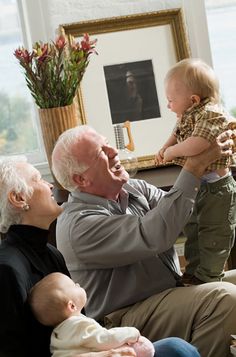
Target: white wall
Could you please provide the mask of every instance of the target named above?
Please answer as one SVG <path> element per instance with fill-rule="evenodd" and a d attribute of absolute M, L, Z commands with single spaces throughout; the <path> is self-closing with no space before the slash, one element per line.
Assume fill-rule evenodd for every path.
<path fill-rule="evenodd" d="M 46 41 L 55 39 L 55 35 L 60 24 L 64 24 L 69 23 L 110 17 L 149 12 L 182 7 L 187 27 L 186 26 L 192 57 L 200 57 L 212 66 L 212 62 L 208 34 L 206 19 L 204 0 L 98 0 L 18 0 L 22 7 L 25 17 L 28 13 L 28 25 L 31 35 L 28 39 L 29 43 L 34 42 L 39 40 Z M 44 169 L 44 176 L 48 170 Z M 41 165 L 39 170 L 42 171 Z"/>
<path fill-rule="evenodd" d="M 83 21 L 102 18 L 148 12 L 182 7 L 187 25 L 187 30 L 189 38 L 192 56 L 201 58 L 210 64 L 212 64 L 204 4 L 204 0 L 98 0 L 22 0 L 28 13 L 32 14 L 29 20 L 29 25 L 33 41 L 54 39 L 57 29 L 60 24 Z"/>

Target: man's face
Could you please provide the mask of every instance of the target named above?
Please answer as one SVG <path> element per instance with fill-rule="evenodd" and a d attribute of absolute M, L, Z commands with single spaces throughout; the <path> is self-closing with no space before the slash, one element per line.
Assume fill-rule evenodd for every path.
<path fill-rule="evenodd" d="M 88 165 L 90 167 L 81 175 L 87 184 L 83 187 L 78 187 L 81 191 L 94 194 L 103 197 L 110 199 L 116 199 L 124 183 L 128 182 L 129 176 L 120 162 L 117 149 L 113 148 L 108 144 L 107 139 L 94 131 L 92 130 L 84 134 L 80 142 L 74 146 L 73 154 L 81 161 Z"/>

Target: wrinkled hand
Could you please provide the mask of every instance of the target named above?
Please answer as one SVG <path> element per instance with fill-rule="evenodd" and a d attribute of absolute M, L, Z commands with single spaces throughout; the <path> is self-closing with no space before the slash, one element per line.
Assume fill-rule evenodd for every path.
<path fill-rule="evenodd" d="M 109 350 L 108 351 L 92 352 L 79 354 L 72 356 L 75 357 L 136 357 L 136 354 L 133 348 L 128 346 L 123 346 L 118 348 Z"/>
<path fill-rule="evenodd" d="M 218 148 L 218 158 L 221 156 L 225 156 L 232 155 L 235 151 L 236 153 L 236 130 L 227 130 L 219 135 L 216 140 L 216 145 Z"/>

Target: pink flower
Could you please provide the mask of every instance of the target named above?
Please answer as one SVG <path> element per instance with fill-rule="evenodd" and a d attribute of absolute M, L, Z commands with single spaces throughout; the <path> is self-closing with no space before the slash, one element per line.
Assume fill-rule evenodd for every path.
<path fill-rule="evenodd" d="M 66 44 L 66 40 L 64 36 L 63 35 L 59 35 L 61 36 L 57 37 L 55 44 L 57 48 L 58 49 L 62 49 L 64 48 Z"/>
<path fill-rule="evenodd" d="M 33 47 L 31 53 L 22 47 L 15 50 L 14 54 L 23 68 L 28 87 L 37 104 L 41 108 L 49 108 L 68 105 L 72 103 L 81 80 L 88 65 L 91 54 L 94 52 L 96 40 L 91 41 L 88 34 L 85 34 L 81 42 L 75 42 L 72 35 L 69 40 L 63 35 L 57 37 L 56 40 L 49 43 L 36 42 Z"/>
<path fill-rule="evenodd" d="M 38 60 L 41 64 L 48 56 L 49 52 L 49 48 L 48 44 L 36 43 L 33 49 L 33 50 L 34 57 L 37 57 Z"/>
<path fill-rule="evenodd" d="M 95 51 L 94 48 L 97 41 L 97 39 L 93 40 L 90 40 L 89 36 L 86 32 L 83 37 L 83 40 L 81 40 L 81 47 L 83 51 L 88 52 L 90 53 Z"/>
<path fill-rule="evenodd" d="M 26 63 L 27 64 L 29 64 L 31 62 L 33 55 L 34 54 L 30 54 L 28 50 L 23 48 L 24 47 L 20 48 L 19 46 L 19 48 L 15 50 L 14 54 L 17 59 Z"/>

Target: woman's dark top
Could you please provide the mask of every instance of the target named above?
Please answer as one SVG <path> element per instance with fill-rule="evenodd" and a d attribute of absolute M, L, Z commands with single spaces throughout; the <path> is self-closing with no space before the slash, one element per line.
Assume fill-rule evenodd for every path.
<path fill-rule="evenodd" d="M 5 238 L 0 245 L 0 357 L 46 357 L 50 356 L 49 346 L 50 342 L 51 328 L 43 326 L 35 320 L 27 304 L 27 295 L 32 286 L 48 274 L 54 272 L 61 272 L 69 276 L 69 274 L 63 257 L 59 251 L 54 247 L 47 243 L 48 231 L 31 226 L 23 225 L 16 225 L 11 226 Z"/>

